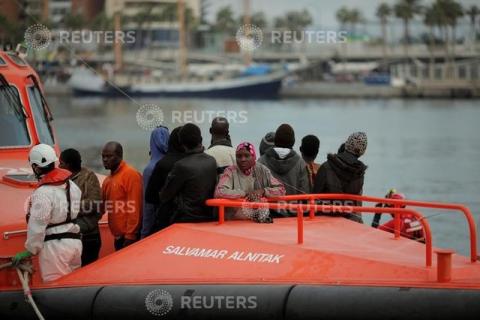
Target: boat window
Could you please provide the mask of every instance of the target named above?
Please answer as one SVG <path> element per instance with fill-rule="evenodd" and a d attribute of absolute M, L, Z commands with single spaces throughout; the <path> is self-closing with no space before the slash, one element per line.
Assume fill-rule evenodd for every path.
<path fill-rule="evenodd" d="M 30 145 L 30 140 L 23 110 L 19 97 L 19 94 L 16 88 L 12 86 L 5 85 L 0 83 L 0 147 L 19 146 L 25 146 Z"/>
<path fill-rule="evenodd" d="M 27 88 L 27 89 L 32 110 L 40 142 L 41 143 L 52 145 L 54 144 L 54 139 L 52 129 L 50 125 L 51 118 L 47 108 L 44 104 L 41 92 L 40 92 L 36 86 L 31 86 Z"/>
<path fill-rule="evenodd" d="M 16 64 L 20 66 L 26 66 L 26 62 L 21 58 L 15 54 L 11 53 L 8 54 L 8 55 L 11 60 L 12 58 L 12 61 Z"/>
<path fill-rule="evenodd" d="M 6 63 L 4 59 L 0 57 L 0 65 L 6 65 Z"/>

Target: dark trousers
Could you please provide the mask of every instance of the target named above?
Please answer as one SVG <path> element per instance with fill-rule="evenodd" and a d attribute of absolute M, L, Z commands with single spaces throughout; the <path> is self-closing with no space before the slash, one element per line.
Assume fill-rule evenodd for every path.
<path fill-rule="evenodd" d="M 87 234 L 82 236 L 82 243 L 83 247 L 82 254 L 81 258 L 82 266 L 85 266 L 97 260 L 99 256 L 99 252 L 101 247 L 101 239 L 100 234 Z"/>
<path fill-rule="evenodd" d="M 116 251 L 117 251 L 123 248 L 124 246 L 124 244 L 125 238 L 123 237 L 119 238 L 114 240 L 114 247 Z"/>
<path fill-rule="evenodd" d="M 116 251 L 117 251 L 124 248 L 129 245 L 134 243 L 136 240 L 134 241 L 128 240 L 128 244 L 125 244 L 125 237 L 122 236 L 121 238 L 117 239 L 114 240 L 114 247 Z"/>

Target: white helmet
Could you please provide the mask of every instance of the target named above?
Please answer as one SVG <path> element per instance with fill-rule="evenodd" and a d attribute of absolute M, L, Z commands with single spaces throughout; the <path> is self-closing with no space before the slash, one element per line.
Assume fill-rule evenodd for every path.
<path fill-rule="evenodd" d="M 29 159 L 30 165 L 36 164 L 38 166 L 43 168 L 58 160 L 57 156 L 54 149 L 49 145 L 45 144 L 40 144 L 31 148 L 29 155 Z"/>

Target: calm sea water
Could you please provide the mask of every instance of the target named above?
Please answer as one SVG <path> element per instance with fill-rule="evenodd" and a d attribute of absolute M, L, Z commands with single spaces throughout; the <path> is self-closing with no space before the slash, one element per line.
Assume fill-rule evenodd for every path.
<path fill-rule="evenodd" d="M 383 196 L 389 188 L 395 187 L 410 199 L 463 203 L 470 207 L 478 224 L 480 207 L 479 191 L 480 185 L 480 126 L 480 108 L 476 100 L 415 100 L 347 99 L 250 101 L 191 99 L 156 99 L 132 101 L 127 99 L 112 100 L 59 97 L 50 97 L 49 102 L 55 118 L 55 125 L 62 148 L 75 147 L 83 154 L 85 164 L 104 174 L 100 157 L 102 145 L 107 141 L 116 140 L 123 144 L 125 151 L 125 159 L 141 171 L 148 161 L 149 133 L 138 124 L 136 115 L 143 104 L 156 104 L 162 111 L 164 124 L 171 129 L 189 121 L 197 123 L 202 130 L 204 145 L 208 146 L 210 139 L 208 131 L 211 118 L 216 114 L 226 115 L 231 121 L 231 136 L 234 144 L 244 141 L 253 142 L 257 148 L 262 136 L 269 131 L 274 131 L 280 123 L 289 123 L 294 127 L 296 135 L 295 149 L 298 150 L 301 139 L 305 134 L 315 134 L 320 138 L 321 144 L 317 162 L 324 162 L 327 154 L 335 151 L 351 132 L 361 130 L 367 132 L 369 141 L 368 149 L 362 159 L 369 167 L 365 178 L 364 195 Z M 431 210 L 420 210 L 428 218 L 433 229 L 434 245 L 452 248 L 465 255 L 469 252 L 469 238 L 467 224 L 460 213 Z M 372 218 L 368 214 L 364 220 L 369 224 Z"/>

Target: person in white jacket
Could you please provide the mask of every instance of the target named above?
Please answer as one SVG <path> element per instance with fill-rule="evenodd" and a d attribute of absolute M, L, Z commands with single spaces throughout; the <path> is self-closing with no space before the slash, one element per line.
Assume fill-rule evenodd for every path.
<path fill-rule="evenodd" d="M 29 161 L 33 171 L 39 181 L 39 185 L 30 198 L 27 216 L 27 239 L 25 243 L 26 251 L 19 252 L 12 259 L 13 265 L 18 265 L 22 260 L 38 254 L 42 281 L 52 281 L 75 270 L 81 266 L 82 243 L 79 226 L 74 223 L 80 209 L 81 191 L 69 178 L 72 172 L 55 167 L 55 163 L 58 159 L 53 148 L 45 144 L 38 144 L 31 149 L 29 155 Z"/>
<path fill-rule="evenodd" d="M 236 164 L 236 157 L 235 150 L 232 145 L 229 133 L 229 124 L 227 119 L 223 117 L 217 117 L 212 120 L 210 130 L 211 136 L 212 134 L 211 144 L 207 150 L 205 150 L 205 153 L 215 158 L 217 165 L 217 174 L 221 175 L 227 167 L 231 166 Z"/>

